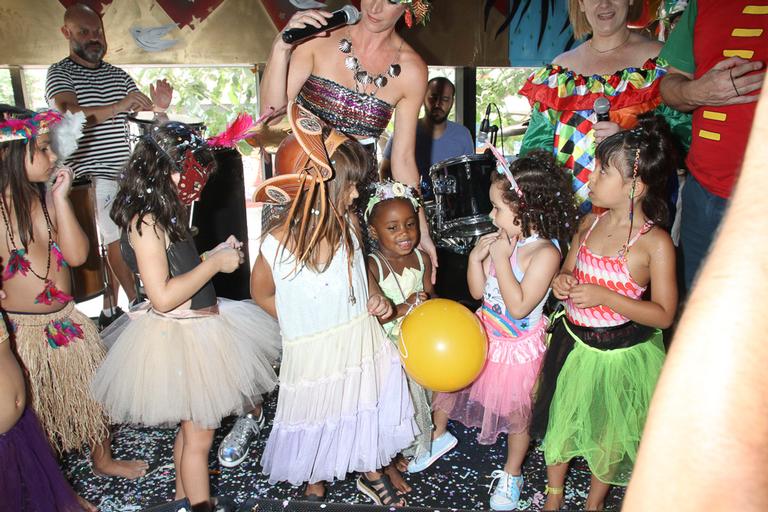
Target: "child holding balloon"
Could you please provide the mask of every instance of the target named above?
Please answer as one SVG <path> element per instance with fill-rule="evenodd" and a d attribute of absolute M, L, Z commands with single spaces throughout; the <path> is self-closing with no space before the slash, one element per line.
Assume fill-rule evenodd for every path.
<path fill-rule="evenodd" d="M 493 510 L 511 510 L 516 508 L 523 484 L 521 467 L 529 446 L 530 438 L 528 431 L 531 409 L 531 395 L 545 351 L 546 319 L 542 311 L 550 290 L 550 283 L 558 270 L 561 258 L 558 242 L 571 236 L 577 224 L 577 211 L 568 174 L 557 165 L 551 153 L 539 150 L 517 160 L 508 169 L 502 165 L 503 172 L 493 175 L 489 196 L 493 207 L 490 216 L 498 231 L 481 237 L 469 255 L 467 279 L 471 295 L 483 301 L 477 313 L 485 329 L 489 344 L 486 365 L 473 384 L 461 391 L 436 395 L 434 402 L 435 445 L 456 445 L 455 438 L 445 429 L 449 418 L 479 429 L 478 441 L 482 444 L 494 444 L 501 433 L 508 433 L 508 452 L 505 467 L 492 473 L 497 482 L 489 502 Z M 433 455 L 412 460 L 409 470 L 420 471 L 438 458 Z"/>
<path fill-rule="evenodd" d="M 429 257 L 417 248 L 420 233 L 417 213 L 419 206 L 417 193 L 413 188 L 399 182 L 389 180 L 372 184 L 373 190 L 364 213 L 364 218 L 368 224 L 369 233 L 375 248 L 369 256 L 369 279 L 377 281 L 383 294 L 396 305 L 390 317 L 382 319 L 386 333 L 393 342 L 397 343 L 402 320 L 412 308 L 435 294 L 431 279 L 431 263 Z M 413 445 L 404 451 L 403 455 L 411 457 L 430 452 L 433 426 L 431 416 L 431 392 L 408 376 L 408 385 L 414 405 L 416 423 L 421 431 Z M 411 489 L 399 473 L 406 470 L 407 462 L 400 456 L 396 462 L 385 469 L 397 490 L 408 493 Z"/>
<path fill-rule="evenodd" d="M 596 168 L 589 180 L 589 196 L 593 204 L 606 209 L 604 214 L 586 216 L 573 239 L 571 250 L 552 286 L 554 295 L 565 302 L 565 312 L 554 319 L 550 347 L 543 364 L 531 428 L 536 435 L 544 433 L 542 445 L 548 476 L 546 510 L 557 510 L 563 503 L 563 488 L 569 461 L 576 456 L 584 457 L 593 475 L 585 509 L 601 510 L 610 485 L 626 485 L 635 459 L 650 400 L 664 360 L 664 349 L 661 330 L 671 325 L 676 311 L 675 251 L 669 234 L 658 226 L 666 222 L 668 214 L 666 205 L 668 177 L 677 168 L 670 130 L 662 118 L 651 115 L 639 116 L 637 128 L 614 134 L 601 142 L 596 151 Z M 650 298 L 642 298 L 650 284 Z"/>
<path fill-rule="evenodd" d="M 349 472 L 360 472 L 356 488 L 379 505 L 405 506 L 387 475 L 378 471 L 413 442 L 415 428 L 412 404 L 397 351 L 387 339 L 377 319 L 392 316 L 392 305 L 379 291 L 376 281 L 368 280 L 358 227 L 350 211 L 369 166 L 368 155 L 359 143 L 323 125 L 317 117 L 291 101 L 287 110 L 293 132 L 278 152 L 278 175 L 263 182 L 255 192 L 254 200 L 282 206 L 277 222 L 265 235 L 252 273 L 251 290 L 254 301 L 278 319 L 283 337 L 283 353 L 279 379 L 280 390 L 273 426 L 261 461 L 270 482 L 287 481 L 295 485 L 306 483 L 302 499 L 318 501 L 326 499 L 325 482 L 345 478 Z"/>

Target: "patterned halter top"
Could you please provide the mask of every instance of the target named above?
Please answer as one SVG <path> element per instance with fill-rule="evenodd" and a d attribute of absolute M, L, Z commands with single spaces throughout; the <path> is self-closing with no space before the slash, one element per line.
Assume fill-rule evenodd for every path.
<path fill-rule="evenodd" d="M 574 274 L 580 284 L 593 284 L 605 287 L 612 291 L 633 299 L 639 299 L 647 287 L 640 286 L 631 276 L 627 264 L 627 255 L 630 249 L 638 239 L 652 228 L 653 222 L 647 221 L 640 230 L 628 243 L 622 253 L 616 256 L 603 256 L 595 254 L 587 247 L 586 243 L 591 233 L 604 214 L 596 218 L 580 245 L 578 251 Z M 586 308 L 577 308 L 570 299 L 566 299 L 565 304 L 567 316 L 574 324 L 589 327 L 608 327 L 622 325 L 630 320 L 603 305 Z"/>
<path fill-rule="evenodd" d="M 332 126 L 347 135 L 361 137 L 380 137 L 388 124 L 394 111 L 394 107 L 388 103 L 374 96 L 356 92 L 333 81 L 314 75 L 310 75 L 304 84 L 296 99 L 297 103 L 306 108 Z"/>

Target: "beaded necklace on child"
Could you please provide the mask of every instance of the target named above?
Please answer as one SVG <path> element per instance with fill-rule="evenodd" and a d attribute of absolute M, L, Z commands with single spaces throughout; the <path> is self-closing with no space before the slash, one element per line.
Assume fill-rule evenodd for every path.
<path fill-rule="evenodd" d="M 69 303 L 73 297 L 60 291 L 49 277 L 51 267 L 52 253 L 55 258 L 57 267 L 57 271 L 67 264 L 57 244 L 53 239 L 52 232 L 52 225 L 45 201 L 41 200 L 42 209 L 46 223 L 48 238 L 48 251 L 45 275 L 38 274 L 32 267 L 26 255 L 26 248 L 17 248 L 12 227 L 9 221 L 10 210 L 7 206 L 5 197 L 0 196 L 0 209 L 6 229 L 9 245 L 9 259 L 3 273 L 3 279 L 10 279 L 19 273 L 25 277 L 28 271 L 45 283 L 43 291 L 35 297 L 35 304 L 43 304 L 50 305 L 55 300 L 63 304 Z"/>

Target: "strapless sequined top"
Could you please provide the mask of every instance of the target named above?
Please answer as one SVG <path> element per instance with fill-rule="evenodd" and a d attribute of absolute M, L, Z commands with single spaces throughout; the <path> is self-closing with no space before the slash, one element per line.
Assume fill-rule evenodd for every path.
<path fill-rule="evenodd" d="M 347 135 L 362 137 L 379 137 L 388 125 L 394 110 L 392 105 L 374 96 L 356 92 L 333 81 L 310 74 L 296 98 L 297 103 L 306 108 L 332 126 Z"/>

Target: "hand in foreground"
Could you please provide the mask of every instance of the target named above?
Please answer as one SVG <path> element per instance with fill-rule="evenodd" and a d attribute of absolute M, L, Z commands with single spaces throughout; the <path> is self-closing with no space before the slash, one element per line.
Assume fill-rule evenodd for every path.
<path fill-rule="evenodd" d="M 386 318 L 392 315 L 393 309 L 391 301 L 382 295 L 377 293 L 368 298 L 367 309 L 370 314 L 379 318 Z"/>

